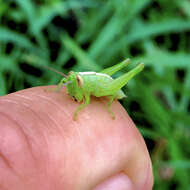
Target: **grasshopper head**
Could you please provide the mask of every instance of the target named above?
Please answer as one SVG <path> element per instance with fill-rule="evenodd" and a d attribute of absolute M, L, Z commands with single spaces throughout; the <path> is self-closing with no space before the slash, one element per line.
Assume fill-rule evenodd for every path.
<path fill-rule="evenodd" d="M 67 90 L 69 95 L 73 96 L 78 102 L 81 102 L 83 98 L 83 95 L 81 87 L 82 87 L 82 84 L 80 75 L 76 72 L 71 71 L 71 72 L 68 73 L 67 84 L 68 82 L 67 86 Z"/>

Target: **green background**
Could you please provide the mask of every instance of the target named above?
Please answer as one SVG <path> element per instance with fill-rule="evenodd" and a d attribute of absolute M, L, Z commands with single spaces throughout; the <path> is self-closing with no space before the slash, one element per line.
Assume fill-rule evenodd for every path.
<path fill-rule="evenodd" d="M 186 190 L 190 189 L 190 100 L 190 0 L 81 0 L 0 0 L 0 95 L 2 95 L 29 87 L 43 85 L 56 84 L 62 77 L 42 66 L 47 65 L 65 73 L 71 70 L 80 71 L 97 71 L 115 64 L 126 58 L 131 58 L 131 66 L 116 74 L 115 77 L 119 76 L 133 67 L 139 62 L 145 62 L 145 70 L 129 82 L 127 86 L 123 88 L 128 97 L 121 102 L 138 127 L 145 139 L 153 162 L 155 181 L 154 189 L 169 189 Z"/>

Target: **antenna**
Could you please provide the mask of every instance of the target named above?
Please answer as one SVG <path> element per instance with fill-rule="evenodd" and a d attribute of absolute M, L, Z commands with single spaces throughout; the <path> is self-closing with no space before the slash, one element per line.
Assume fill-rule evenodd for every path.
<path fill-rule="evenodd" d="M 44 67 L 62 76 L 66 78 L 67 78 L 67 75 L 63 74 L 65 73 L 60 72 L 53 68 L 46 65 L 43 65 L 43 67 Z"/>

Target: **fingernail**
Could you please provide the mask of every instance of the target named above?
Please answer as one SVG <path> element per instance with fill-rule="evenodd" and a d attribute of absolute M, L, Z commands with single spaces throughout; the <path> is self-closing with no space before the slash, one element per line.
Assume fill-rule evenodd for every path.
<path fill-rule="evenodd" d="M 121 173 L 119 174 L 118 174 L 108 179 L 95 187 L 93 190 L 133 190 L 133 186 L 130 180 L 125 174 Z"/>

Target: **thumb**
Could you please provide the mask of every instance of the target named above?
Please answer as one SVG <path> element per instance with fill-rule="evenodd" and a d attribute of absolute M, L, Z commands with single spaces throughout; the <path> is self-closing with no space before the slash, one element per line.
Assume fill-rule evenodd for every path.
<path fill-rule="evenodd" d="M 144 141 L 134 124 L 120 104 L 117 101 L 113 103 L 112 108 L 116 115 L 116 119 L 112 120 L 105 107 L 107 101 L 104 99 L 91 98 L 91 103 L 84 109 L 79 114 L 77 121 L 73 121 L 73 114 L 76 108 L 79 104 L 72 100 L 65 92 L 53 93 L 43 92 L 48 87 L 37 87 L 10 94 L 0 98 L 0 169 L 0 188 L 8 190 L 13 188 L 16 190 L 39 190 L 43 189 L 50 190 L 88 190 L 92 189 L 99 190 L 103 189 L 110 190 L 138 189 L 145 190 L 151 190 L 153 178 L 150 158 Z"/>

